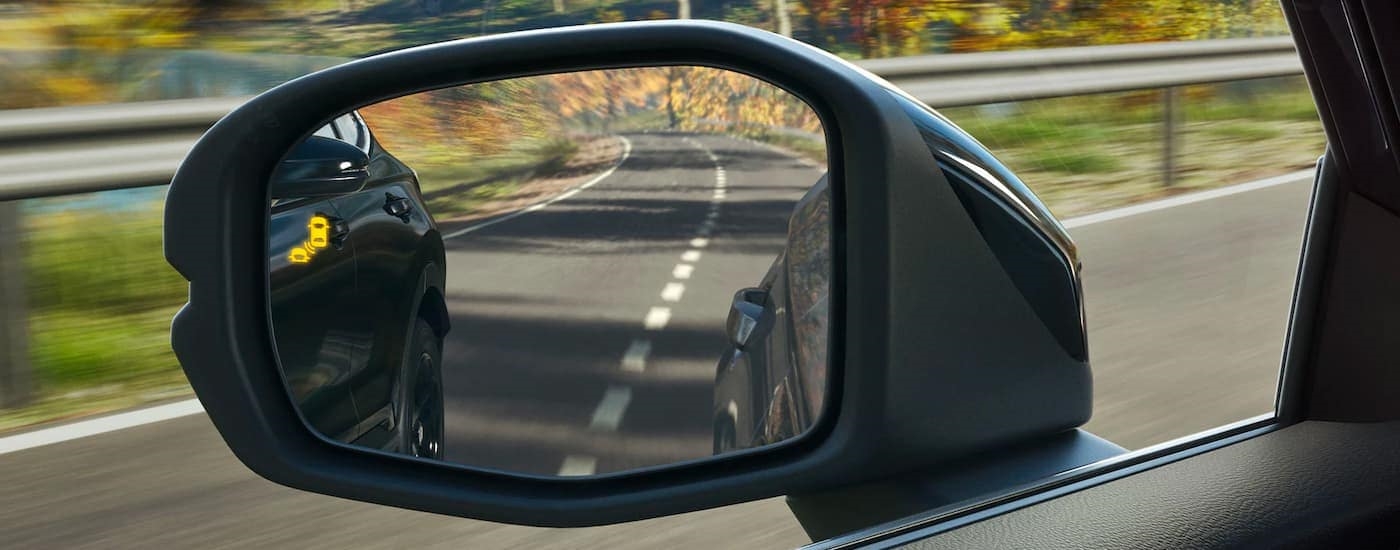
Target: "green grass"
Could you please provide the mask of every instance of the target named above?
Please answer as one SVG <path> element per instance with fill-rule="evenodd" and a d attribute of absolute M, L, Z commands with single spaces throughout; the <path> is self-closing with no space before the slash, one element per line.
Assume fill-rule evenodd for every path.
<path fill-rule="evenodd" d="M 1202 130 L 1210 135 L 1230 140 L 1249 141 L 1269 140 L 1281 137 L 1282 131 L 1279 127 L 1262 124 L 1240 123 L 1234 123 L 1207 127 Z"/>
<path fill-rule="evenodd" d="M 170 319 L 185 299 L 186 283 L 163 259 L 159 204 L 115 212 L 86 208 L 28 213 L 25 220 L 26 281 L 29 303 L 30 360 L 38 397 L 35 404 L 24 409 L 0 411 L 0 430 L 38 421 L 117 409 L 188 393 L 183 376 L 167 342 Z M 61 204 L 60 199 L 45 201 L 50 205 Z"/>
<path fill-rule="evenodd" d="M 493 200 L 509 196 L 522 185 L 539 176 L 553 174 L 562 171 L 579 150 L 579 144 L 574 140 L 562 137 L 528 141 L 505 153 L 467 160 L 459 154 L 426 155 L 415 158 L 401 159 L 417 170 L 429 208 L 439 220 L 475 213 L 485 204 Z"/>
<path fill-rule="evenodd" d="M 943 113 L 983 143 L 1038 194 L 1058 216 L 1069 217 L 1169 195 L 1281 174 L 1309 167 L 1326 145 L 1305 81 L 1298 76 L 1186 88 L 1179 91 L 1177 181 L 1172 188 L 1163 187 L 1163 152 L 1162 95 L 1161 90 L 1050 99 L 1007 104 L 943 109 Z"/>
<path fill-rule="evenodd" d="M 39 311 L 76 311 L 107 315 L 137 314 L 147 312 L 163 301 L 170 305 L 179 305 L 185 289 L 185 282 L 166 262 L 162 253 L 161 213 L 157 204 L 134 211 L 105 212 L 91 208 L 49 213 L 32 214 L 28 218 L 26 249 L 29 265 L 27 284 L 33 307 Z"/>
<path fill-rule="evenodd" d="M 567 163 L 579 152 L 579 146 L 576 141 L 560 137 L 556 137 L 545 140 L 533 146 L 533 153 L 536 164 L 534 171 L 540 174 L 546 174 L 555 173 L 565 168 Z"/>
<path fill-rule="evenodd" d="M 1001 142 L 1015 143 L 1025 146 L 1037 145 L 1048 142 L 1058 142 L 1087 143 L 1104 140 L 1108 134 L 1108 125 L 1088 123 L 1077 120 L 1056 120 L 1062 117 L 1052 115 L 1048 116 L 1033 116 L 998 118 L 974 117 L 963 129 L 974 136 L 990 136 Z"/>
<path fill-rule="evenodd" d="M 1055 150 L 1047 150 L 1031 154 L 1031 162 L 1036 170 L 1074 174 L 1108 173 L 1123 169 L 1123 161 L 1111 155 L 1090 150 L 1059 151 Z"/>

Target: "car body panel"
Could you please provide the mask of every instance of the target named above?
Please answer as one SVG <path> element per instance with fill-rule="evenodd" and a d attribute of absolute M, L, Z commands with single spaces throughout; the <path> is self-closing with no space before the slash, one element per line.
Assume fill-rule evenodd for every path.
<path fill-rule="evenodd" d="M 368 177 L 359 190 L 328 197 L 301 200 L 274 207 L 270 265 L 279 266 L 272 273 L 274 324 L 282 363 L 312 425 L 331 438 L 376 448 L 394 449 L 399 384 L 408 334 L 426 288 L 421 285 L 426 280 L 443 281 L 442 273 L 425 278 L 425 270 L 444 270 L 442 245 L 433 220 L 420 195 L 413 170 L 380 146 L 358 115 L 341 116 L 317 132 L 355 145 L 369 154 Z M 319 248 L 307 264 L 290 264 L 282 251 L 306 239 L 313 246 L 323 231 L 317 225 L 321 213 L 333 218 L 337 235 L 333 246 Z M 289 295 L 310 274 L 322 281 L 333 267 L 334 282 L 317 282 L 318 295 L 304 298 Z"/>

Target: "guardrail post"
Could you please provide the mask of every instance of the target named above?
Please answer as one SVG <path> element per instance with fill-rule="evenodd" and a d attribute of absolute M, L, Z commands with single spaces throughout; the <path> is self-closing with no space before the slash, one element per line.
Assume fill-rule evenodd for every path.
<path fill-rule="evenodd" d="M 1163 186 L 1168 187 L 1175 185 L 1178 128 L 1179 120 L 1179 87 L 1168 87 L 1163 90 Z"/>
<path fill-rule="evenodd" d="M 21 246 L 22 226 L 18 201 L 0 201 L 0 409 L 18 407 L 29 403 L 32 393 L 28 347 L 28 317 L 26 307 L 24 268 L 25 260 Z"/>

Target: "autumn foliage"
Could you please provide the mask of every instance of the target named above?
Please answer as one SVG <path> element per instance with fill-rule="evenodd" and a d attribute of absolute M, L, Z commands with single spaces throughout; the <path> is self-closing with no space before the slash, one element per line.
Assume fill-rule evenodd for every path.
<path fill-rule="evenodd" d="M 103 72 L 112 54 L 157 49 L 212 49 L 256 52 L 354 56 L 432 41 L 525 29 L 588 23 L 673 18 L 689 12 L 691 17 L 732 21 L 784 33 L 847 57 L 874 57 L 1285 34 L 1286 29 L 1276 0 L 729 0 L 496 0 L 489 2 L 462 0 L 363 0 L 335 2 L 304 0 L 33 0 L 16 3 L 0 17 L 0 51 L 41 49 L 65 53 L 41 64 L 18 66 L 0 57 L 1 107 L 13 108 L 54 104 L 117 101 L 129 78 L 138 81 L 147 75 Z"/>
<path fill-rule="evenodd" d="M 736 72 L 702 67 L 679 66 L 573 72 L 468 85 L 410 95 L 364 108 L 359 111 L 386 148 L 419 163 L 459 162 L 463 157 L 489 157 L 530 151 L 559 138 L 627 131 L 687 131 L 722 132 L 759 138 L 772 132 L 821 136 L 821 124 L 816 114 L 800 99 L 763 81 Z"/>

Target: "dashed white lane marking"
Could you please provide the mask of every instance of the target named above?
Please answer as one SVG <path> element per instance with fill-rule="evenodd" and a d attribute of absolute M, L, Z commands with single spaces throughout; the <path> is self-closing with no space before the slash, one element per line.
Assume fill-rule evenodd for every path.
<path fill-rule="evenodd" d="M 690 246 L 694 248 L 704 248 L 709 244 L 709 240 L 705 238 L 693 238 L 690 242 Z"/>
<path fill-rule="evenodd" d="M 694 270 L 694 266 L 689 264 L 678 264 L 673 268 L 672 277 L 676 279 L 689 279 Z"/>
<path fill-rule="evenodd" d="M 671 317 L 671 312 L 670 308 L 664 307 L 652 307 L 645 316 L 643 324 L 646 330 L 661 330 L 665 328 Z"/>
<path fill-rule="evenodd" d="M 684 284 L 672 282 L 673 283 L 667 283 L 660 294 L 661 298 L 665 301 L 674 303 L 680 301 L 685 290 Z"/>
<path fill-rule="evenodd" d="M 18 434 L 0 438 L 0 455 L 125 429 L 200 413 L 204 410 L 197 398 L 183 401 L 116 414 Z"/>
<path fill-rule="evenodd" d="M 584 476 L 593 475 L 596 470 L 597 459 L 595 457 L 583 455 L 566 455 L 558 472 L 558 476 Z"/>
<path fill-rule="evenodd" d="M 632 398 L 632 391 L 630 387 L 624 386 L 609 386 L 594 412 L 590 422 L 590 429 L 598 431 L 616 431 L 621 423 L 624 414 Z"/>
<path fill-rule="evenodd" d="M 510 220 L 530 212 L 534 212 L 576 195 L 579 191 L 589 188 L 611 175 L 623 164 L 627 161 L 632 150 L 632 142 L 624 136 L 618 136 L 623 144 L 623 153 L 617 163 L 588 181 L 566 192 L 545 201 L 506 215 L 454 231 L 443 236 L 444 240 L 451 239 Z"/>
<path fill-rule="evenodd" d="M 701 252 L 698 250 L 689 250 L 684 253 L 681 256 L 682 261 L 689 262 L 693 263 L 698 261 L 701 257 Z"/>
<path fill-rule="evenodd" d="M 653 345 L 649 340 L 641 339 L 634 339 L 624 354 L 621 365 L 624 371 L 637 372 L 643 372 L 646 367 L 646 361 Z"/>

